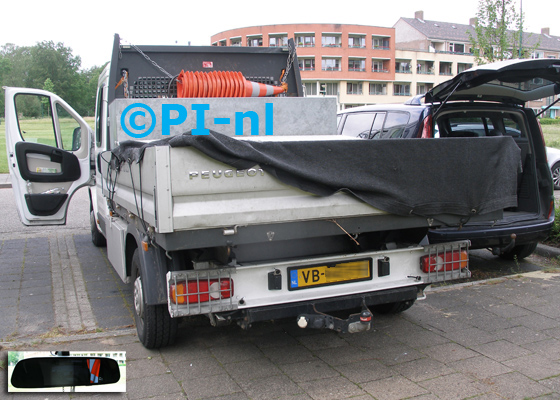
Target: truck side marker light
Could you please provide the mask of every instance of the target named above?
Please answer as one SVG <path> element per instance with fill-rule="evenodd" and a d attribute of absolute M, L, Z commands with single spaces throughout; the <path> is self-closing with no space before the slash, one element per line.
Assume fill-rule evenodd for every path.
<path fill-rule="evenodd" d="M 451 252 L 446 252 L 438 254 L 425 256 L 421 258 L 421 268 L 424 273 L 460 270 L 466 268 L 468 264 L 468 255 L 467 251 L 455 251 Z"/>
<path fill-rule="evenodd" d="M 228 278 L 224 279 L 208 279 L 190 280 L 170 284 L 170 293 L 171 301 L 175 304 L 187 304 L 208 302 L 231 298 L 234 293 L 233 280 Z"/>
<path fill-rule="evenodd" d="M 148 242 L 144 241 L 141 242 L 143 251 L 147 252 L 148 250 Z"/>

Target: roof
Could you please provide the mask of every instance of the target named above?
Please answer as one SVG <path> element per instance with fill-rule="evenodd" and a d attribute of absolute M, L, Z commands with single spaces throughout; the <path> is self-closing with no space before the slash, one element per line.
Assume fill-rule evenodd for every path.
<path fill-rule="evenodd" d="M 469 37 L 468 32 L 474 33 L 474 28 L 470 25 L 458 24 L 446 22 L 424 20 L 420 20 L 416 18 L 400 18 L 403 20 L 428 38 L 432 39 L 453 40 L 464 42 L 469 42 Z"/>
<path fill-rule="evenodd" d="M 422 20 L 415 18 L 399 18 L 403 20 L 429 39 L 465 42 L 470 42 L 469 32 L 474 35 L 474 27 L 470 25 L 445 22 L 438 21 Z M 555 36 L 537 33 L 524 32 L 523 39 L 524 45 L 531 47 L 540 42 L 538 49 L 560 52 L 560 36 Z M 512 33 L 515 31 L 509 31 Z"/>

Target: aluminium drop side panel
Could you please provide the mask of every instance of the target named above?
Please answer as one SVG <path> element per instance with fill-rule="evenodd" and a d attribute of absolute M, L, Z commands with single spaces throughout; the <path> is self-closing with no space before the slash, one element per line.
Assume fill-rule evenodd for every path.
<path fill-rule="evenodd" d="M 135 162 L 121 164 L 118 174 L 113 170 L 109 170 L 109 177 L 108 172 L 107 162 L 110 158 L 110 152 L 104 152 L 100 158 L 101 166 L 101 171 L 103 178 L 103 196 L 114 201 L 117 213 L 123 210 L 122 208 L 142 219 L 148 224 L 155 227 L 156 225 L 156 206 L 155 202 L 156 184 L 156 157 L 153 148 L 146 151 L 144 160 L 140 165 Z M 108 191 L 111 186 L 110 180 L 115 181 L 113 194 Z"/>
<path fill-rule="evenodd" d="M 352 195 L 341 192 L 327 197 L 316 196 L 285 184 L 265 172 L 257 166 L 247 170 L 238 170 L 207 156 L 195 149 L 187 147 L 170 148 L 170 161 L 171 185 L 173 197 L 173 225 L 175 230 L 184 230 L 242 226 L 284 222 L 344 218 L 359 216 L 386 215 L 386 213 L 367 204 Z"/>
<path fill-rule="evenodd" d="M 170 147 L 166 146 L 154 146 L 155 158 L 155 202 L 157 223 L 156 230 L 160 233 L 170 233 L 174 231 L 173 216 L 173 199 L 171 189 L 170 154 Z"/>

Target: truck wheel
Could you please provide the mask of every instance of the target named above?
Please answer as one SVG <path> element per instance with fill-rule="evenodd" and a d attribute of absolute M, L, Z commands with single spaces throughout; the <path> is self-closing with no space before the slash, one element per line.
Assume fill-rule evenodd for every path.
<path fill-rule="evenodd" d="M 158 348 L 173 344 L 175 340 L 177 332 L 177 320 L 171 318 L 166 305 L 147 305 L 145 301 L 144 291 L 142 283 L 142 276 L 140 264 L 139 250 L 136 249 L 132 258 L 132 270 L 136 272 L 133 291 L 134 303 L 134 314 L 137 331 L 140 342 L 148 349 Z"/>
<path fill-rule="evenodd" d="M 520 260 L 525 258 L 531 255 L 535 250 L 537 248 L 538 242 L 533 242 L 535 243 L 530 243 L 521 245 L 517 245 L 513 247 L 510 251 L 500 254 L 500 257 L 507 260 L 513 260 L 515 259 Z"/>
<path fill-rule="evenodd" d="M 102 247 L 106 246 L 106 239 L 100 231 L 98 230 L 94 215 L 93 209 L 90 213 L 90 223 L 92 242 L 96 247 Z"/>
<path fill-rule="evenodd" d="M 371 307 L 374 312 L 381 314 L 396 314 L 408 310 L 415 302 L 415 300 L 407 300 L 405 301 L 382 304 Z"/>

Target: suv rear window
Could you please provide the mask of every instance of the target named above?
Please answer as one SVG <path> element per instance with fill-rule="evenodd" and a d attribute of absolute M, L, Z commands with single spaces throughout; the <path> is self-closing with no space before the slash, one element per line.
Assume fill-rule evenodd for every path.
<path fill-rule="evenodd" d="M 503 112 L 466 112 L 444 114 L 437 120 L 435 137 L 472 137 L 495 136 L 511 136 L 515 138 L 526 137 L 522 117 L 520 114 Z"/>

